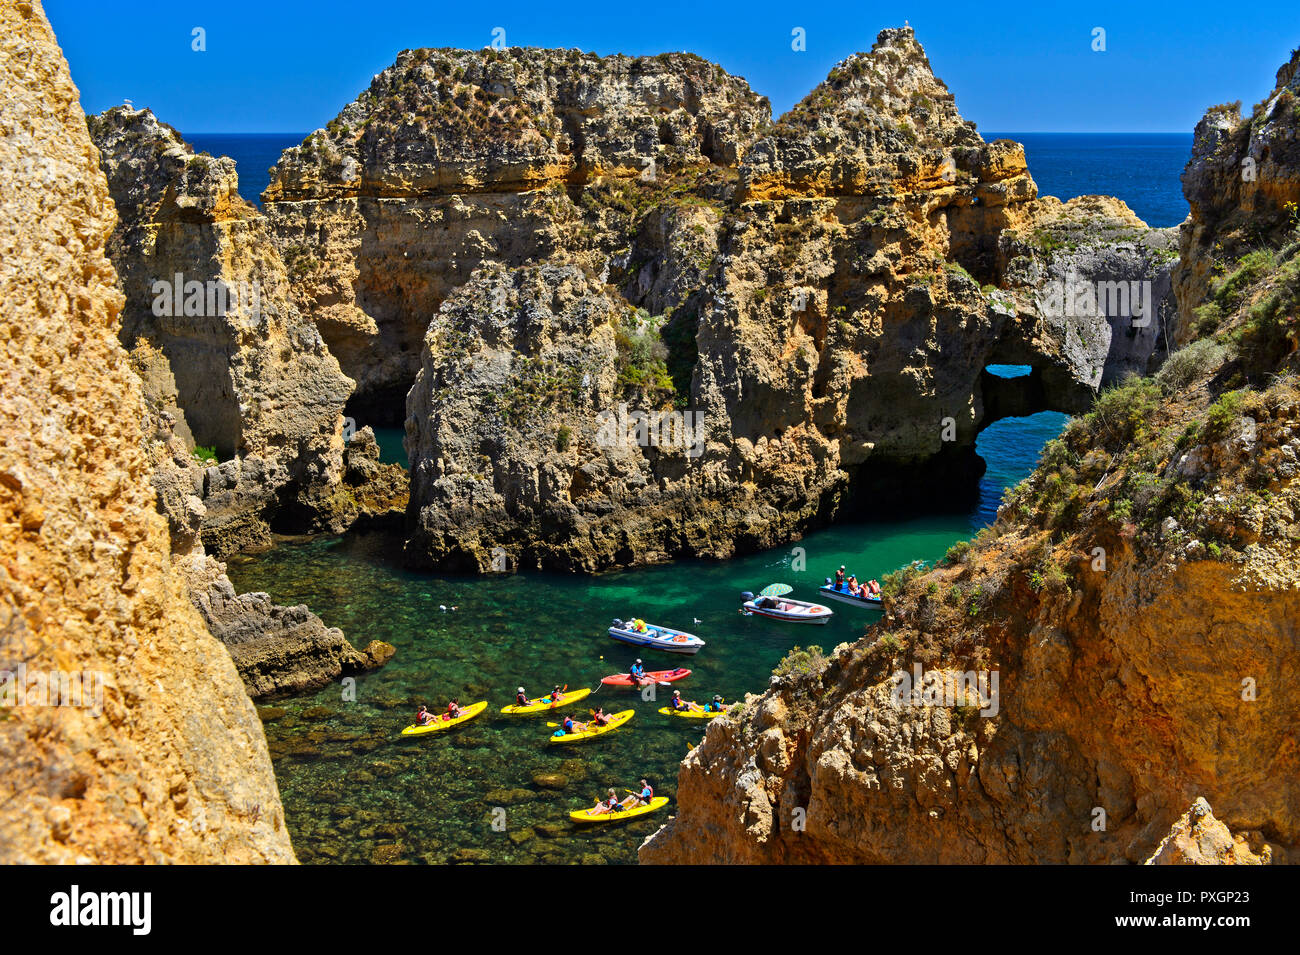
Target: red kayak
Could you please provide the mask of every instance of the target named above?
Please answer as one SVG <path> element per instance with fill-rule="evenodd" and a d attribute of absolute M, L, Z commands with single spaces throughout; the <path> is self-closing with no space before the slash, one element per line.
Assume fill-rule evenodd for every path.
<path fill-rule="evenodd" d="M 680 667 L 671 670 L 651 671 L 646 671 L 642 684 L 635 683 L 628 673 L 621 673 L 602 678 L 601 683 L 606 685 L 625 686 L 644 685 L 651 682 L 671 682 L 689 676 L 692 670 Z"/>

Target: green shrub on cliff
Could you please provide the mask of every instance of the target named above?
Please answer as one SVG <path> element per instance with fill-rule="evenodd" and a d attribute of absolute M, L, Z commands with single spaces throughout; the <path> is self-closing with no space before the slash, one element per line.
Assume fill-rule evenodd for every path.
<path fill-rule="evenodd" d="M 638 316 L 629 323 L 621 323 L 616 330 L 615 341 L 617 350 L 616 367 L 618 387 L 624 391 L 633 388 L 652 393 L 672 394 L 675 390 L 673 378 L 669 373 L 666 362 L 668 350 L 660 335 L 659 328 L 647 318 Z"/>
<path fill-rule="evenodd" d="M 796 646 L 783 658 L 774 670 L 775 674 L 782 677 L 793 675 L 802 676 L 820 674 L 827 664 L 823 648 L 817 645 L 811 645 L 806 649 Z"/>
<path fill-rule="evenodd" d="M 214 447 L 208 446 L 196 446 L 192 452 L 194 458 L 199 462 L 205 464 L 218 464 L 218 458 Z"/>

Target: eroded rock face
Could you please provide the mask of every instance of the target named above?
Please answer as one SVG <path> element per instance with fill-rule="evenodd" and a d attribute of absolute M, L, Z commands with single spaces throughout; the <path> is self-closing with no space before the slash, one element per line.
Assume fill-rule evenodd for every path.
<path fill-rule="evenodd" d="M 1246 118 L 1240 114 L 1240 102 L 1211 107 L 1195 128 L 1192 156 L 1182 175 L 1182 184 L 1192 212 L 1183 227 L 1177 282 L 1181 319 L 1176 331 L 1179 343 L 1190 341 L 1198 332 L 1195 311 L 1204 303 L 1209 285 L 1216 273 L 1216 265 L 1236 260 L 1245 249 L 1258 247 L 1260 237 L 1296 221 L 1297 212 L 1286 205 L 1300 200 L 1300 57 L 1300 50 L 1278 70 L 1275 89 Z"/>
<path fill-rule="evenodd" d="M 1292 742 L 1297 697 L 1287 673 L 1296 667 L 1300 570 L 1293 541 L 1300 532 L 1300 392 L 1294 384 L 1298 353 L 1283 317 L 1274 347 L 1259 348 L 1261 302 L 1291 315 L 1300 289 L 1296 237 L 1290 223 L 1223 206 L 1208 220 L 1191 193 L 1205 162 L 1198 149 L 1184 177 L 1194 211 L 1182 234 L 1184 248 L 1226 246 L 1248 220 L 1278 267 L 1238 276 L 1239 295 L 1214 297 L 1229 305 L 1217 334 L 1172 355 L 1155 375 L 1108 394 L 1047 447 L 1035 473 L 1010 493 L 995 525 L 931 570 L 912 570 L 886 581 L 886 616 L 861 640 L 783 667 L 765 692 L 708 728 L 704 741 L 681 763 L 677 816 L 640 848 L 642 862 L 1284 863 L 1300 852 L 1299 766 Z M 1077 256 L 1087 244 L 1070 249 L 1066 216 L 1038 243 L 1022 224 L 1001 247 L 1009 254 L 1037 243 L 1044 254 Z M 1209 287 L 1185 262 L 1172 278 L 1179 306 L 1199 308 Z M 1166 235 L 1119 240 L 1167 271 Z M 1122 227 L 1124 210 L 1110 209 L 1101 218 Z M 1277 181 L 1292 181 L 1294 165 L 1275 169 Z M 1141 369 L 1141 344 L 1123 363 Z"/>
<path fill-rule="evenodd" d="M 767 100 L 752 93 L 744 81 L 691 54 L 665 54 L 655 58 L 603 57 L 572 51 L 513 48 L 501 51 L 407 50 L 332 122 L 284 154 L 262 199 L 294 281 L 294 294 L 359 387 L 354 404 L 363 422 L 396 424 L 403 419 L 403 398 L 417 372 L 425 328 L 444 298 L 486 260 L 515 266 L 564 253 L 601 272 L 603 260 L 626 245 L 627 213 L 593 200 L 583 185 L 608 179 L 651 177 L 676 167 L 735 165 L 758 126 L 768 118 Z"/>
<path fill-rule="evenodd" d="M 1187 812 L 1175 822 L 1152 856 L 1144 862 L 1149 865 L 1248 865 L 1269 864 L 1272 860 L 1271 848 L 1267 844 L 1258 847 L 1261 851 L 1256 855 L 1247 838 L 1233 835 L 1226 825 L 1215 818 L 1208 802 L 1203 798 L 1197 798 Z"/>
<path fill-rule="evenodd" d="M 250 697 L 259 698 L 314 689 L 346 675 L 380 666 L 392 656 L 393 648 L 376 641 L 363 652 L 354 648 L 339 629 L 329 627 L 305 606 L 287 607 L 274 604 L 266 593 L 237 594 L 226 573 L 226 565 L 206 553 L 203 537 L 205 494 L 210 490 L 208 470 L 199 464 L 174 431 L 175 417 L 146 401 L 142 425 L 159 511 L 168 519 L 174 566 L 183 579 L 189 596 L 211 633 L 228 648 Z M 391 469 L 378 464 L 372 431 L 355 436 L 345 455 L 345 489 L 332 492 L 341 497 L 353 493 L 372 495 L 384 488 Z M 393 498 L 385 504 L 371 496 L 364 501 L 367 515 L 381 513 L 384 507 L 399 508 L 405 503 L 407 485 L 404 474 L 397 487 L 387 487 Z M 133 368 L 148 368 L 152 349 L 140 342 L 130 356 Z M 345 509 L 334 501 L 333 509 L 341 513 Z"/>
<path fill-rule="evenodd" d="M 0 861 L 7 863 L 294 862 L 262 727 L 225 649 L 206 629 L 170 559 L 169 529 L 155 505 L 141 425 L 146 401 L 116 334 L 123 301 L 106 248 L 115 222 L 112 203 L 64 59 L 38 2 L 0 7 L 0 67 L 6 93 L 0 103 L 0 181 L 0 244 L 4 249 L 0 278 L 7 307 L 0 321 L 4 374 L 0 414 L 6 436 L 0 456 L 0 669 L 27 668 L 21 701 L 6 684 L 0 738 L 7 765 L 0 784 Z M 50 674 L 80 681 L 87 706 L 49 706 L 40 692 Z M 102 686 L 102 711 L 93 705 Z"/>
<path fill-rule="evenodd" d="M 150 111 L 116 107 L 88 120 L 121 220 L 108 250 L 119 270 L 125 298 L 122 338 L 128 350 L 145 343 L 149 352 L 148 373 L 171 386 L 167 396 L 181 436 L 213 450 L 223 463 L 208 470 L 201 493 L 205 502 L 204 535 L 208 547 L 218 556 L 269 543 L 273 515 L 283 502 L 306 498 L 339 484 L 343 469 L 342 409 L 352 387 L 316 330 L 290 301 L 287 275 L 261 215 L 239 196 L 233 160 L 196 155 L 172 128 L 158 122 Z M 331 515 L 325 514 L 315 524 L 328 526 Z"/>
<path fill-rule="evenodd" d="M 554 343 L 582 344 L 538 288 L 521 300 L 508 293 L 515 280 L 475 280 L 446 299 L 407 409 L 414 467 L 412 558 L 421 565 L 486 569 L 493 546 L 521 565 L 588 569 L 698 554 L 721 556 L 780 543 L 841 512 L 854 497 L 921 495 L 971 484 L 981 466 L 972 449 L 979 429 L 1006 414 L 1085 409 L 1099 388 L 1160 362 L 1163 322 L 1171 311 L 1172 233 L 1149 230 L 1123 203 L 1107 198 L 1039 199 L 1017 143 L 985 143 L 961 116 L 910 30 L 888 30 L 869 53 L 848 58 L 803 102 L 742 151 L 735 186 L 692 178 L 691 167 L 660 172 L 657 191 L 638 184 L 630 194 L 639 216 L 599 235 L 624 235 L 627 246 L 611 257 L 559 255 L 546 242 L 532 245 L 533 256 L 564 263 L 614 287 L 597 293 L 612 315 L 641 308 L 665 345 L 670 388 L 633 393 L 598 381 L 594 365 L 576 405 L 561 388 L 532 392 L 529 422 L 546 421 L 545 433 L 521 433 L 489 403 L 459 400 L 506 385 L 504 370 L 457 396 L 459 358 L 435 342 L 464 331 L 459 347 L 502 368 L 551 362 Z M 593 417 L 631 398 L 631 411 L 689 410 L 708 432 L 696 455 L 680 463 L 658 448 L 634 448 L 620 468 L 592 445 Z M 984 371 L 992 363 L 1030 364 L 1033 376 L 1011 384 Z M 608 211 L 615 203 L 594 184 L 578 194 L 578 205 Z M 563 426 L 573 437 L 568 451 L 558 451 L 553 438 Z M 1094 289 L 1092 309 L 1077 303 L 1077 286 Z M 618 532 L 607 538 L 589 523 L 596 514 Z M 1103 283 L 1117 300 L 1096 304 Z M 602 343 L 603 366 L 619 359 Z"/>

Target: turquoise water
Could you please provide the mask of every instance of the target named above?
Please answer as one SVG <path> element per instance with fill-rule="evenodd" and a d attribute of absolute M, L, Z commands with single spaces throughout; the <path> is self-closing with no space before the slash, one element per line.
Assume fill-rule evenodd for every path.
<path fill-rule="evenodd" d="M 809 628 L 739 614 L 740 593 L 780 581 L 794 585 L 796 596 L 813 599 L 821 580 L 843 563 L 860 577 L 877 577 L 914 559 L 932 560 L 991 520 L 1003 488 L 1028 474 L 1043 443 L 1062 428 L 1065 416 L 1046 414 L 997 422 L 982 434 L 978 447 L 990 462 L 975 510 L 894 521 L 840 525 L 810 535 L 796 545 L 722 563 L 686 562 L 589 578 L 531 575 L 479 578 L 430 577 L 410 573 L 399 567 L 392 542 L 379 536 L 348 542 L 317 538 L 230 561 L 229 574 L 239 590 L 266 590 L 281 603 L 306 603 L 330 625 L 341 627 L 356 645 L 378 638 L 393 643 L 398 653 L 385 668 L 357 679 L 353 701 L 337 686 L 261 707 L 294 846 L 303 862 L 633 862 L 638 844 L 667 814 L 582 830 L 568 823 L 567 812 L 591 805 L 610 785 L 621 791 L 646 774 L 659 794 L 674 796 L 678 760 L 703 732 L 699 724 L 659 715 L 663 699 L 644 701 L 636 690 L 603 687 L 571 710 L 584 718 L 591 704 L 637 711 L 630 724 L 588 743 L 552 747 L 544 718 L 511 718 L 498 714 L 521 682 L 534 697 L 557 683 L 596 687 L 601 676 L 626 669 L 639 653 L 651 670 L 688 665 L 693 675 L 675 684 L 687 698 L 707 699 L 717 692 L 729 700 L 764 689 L 773 668 L 794 645 L 833 646 L 859 637 L 878 612 L 836 604 L 831 624 Z M 694 632 L 709 644 L 693 659 L 636 649 L 614 642 L 604 632 L 613 618 L 635 616 Z M 420 702 L 440 710 L 453 695 L 464 704 L 486 698 L 492 705 L 482 717 L 448 733 L 410 739 L 397 736 Z"/>
<path fill-rule="evenodd" d="M 373 430 L 380 449 L 380 463 L 400 463 L 404 468 L 408 466 L 408 458 L 404 446 L 404 428 L 386 428 L 374 427 Z"/>

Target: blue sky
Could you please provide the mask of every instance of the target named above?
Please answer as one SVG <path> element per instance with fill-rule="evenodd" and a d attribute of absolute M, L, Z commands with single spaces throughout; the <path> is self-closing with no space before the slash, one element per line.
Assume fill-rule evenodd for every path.
<path fill-rule="evenodd" d="M 911 22 L 938 75 L 951 87 L 963 116 L 990 131 L 1113 131 L 1190 132 L 1206 106 L 1239 98 L 1249 107 L 1271 90 L 1276 70 L 1300 42 L 1300 2 L 1072 3 L 1039 2 L 797 3 L 657 0 L 630 4 L 454 3 L 343 3 L 336 0 L 102 3 L 85 0 L 47 0 L 46 9 L 64 50 L 88 113 L 131 99 L 183 132 L 305 132 L 324 125 L 403 49 L 424 46 L 482 47 L 491 42 L 494 27 L 504 27 L 509 45 L 575 47 L 599 53 L 649 54 L 685 49 L 722 64 L 772 100 L 774 115 L 790 107 L 851 52 L 869 49 L 879 29 Z M 807 50 L 791 50 L 791 31 L 805 29 Z M 194 27 L 205 30 L 206 52 L 192 50 Z M 1092 51 L 1095 27 L 1105 29 L 1106 51 Z"/>

